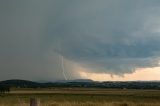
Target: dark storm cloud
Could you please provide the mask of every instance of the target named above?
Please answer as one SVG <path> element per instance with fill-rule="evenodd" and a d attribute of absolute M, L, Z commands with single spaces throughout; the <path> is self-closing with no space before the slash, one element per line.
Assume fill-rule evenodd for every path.
<path fill-rule="evenodd" d="M 78 78 L 78 72 L 71 69 L 73 68 L 72 63 L 74 62 L 90 69 L 95 72 L 107 72 L 113 74 L 122 74 L 132 72 L 137 68 L 154 67 L 158 66 L 159 62 L 160 40 L 160 21 L 159 23 L 160 16 L 159 12 L 160 0 L 136 0 L 132 1 L 126 0 L 80 0 L 47 0 L 43 1 L 39 0 L 27 0 L 29 1 L 19 0 L 12 1 L 6 0 L 0 0 L 0 61 L 1 65 L 0 70 L 1 74 L 0 75 L 1 79 L 17 78 L 39 80 L 39 79 L 48 80 L 63 79 L 60 63 L 60 55 L 64 56 L 65 60 L 65 69 L 68 76 L 72 78 Z"/>
<path fill-rule="evenodd" d="M 60 2 L 62 1 L 36 1 L 38 0 L 33 1 L 31 0 L 27 1 L 19 0 L 13 1 L 9 1 L 3 0 L 0 4 L 0 30 L 0 60 L 1 66 L 0 68 L 1 72 L 0 76 L 1 80 L 4 79 L 19 78 L 23 79 L 40 80 L 48 80 L 63 79 L 61 66 L 59 65 L 61 62 L 59 58 L 59 55 L 53 52 L 53 48 L 48 45 L 49 38 L 47 39 L 46 40 L 47 32 L 47 27 L 49 22 L 48 20 L 51 14 L 52 15 L 56 17 L 56 15 L 60 13 L 59 12 L 62 8 L 58 6 L 62 6 L 63 8 L 63 3 Z M 76 75 L 73 72 L 73 79 Z M 52 21 L 56 21 L 56 19 L 52 19 Z"/>
<path fill-rule="evenodd" d="M 84 66 L 91 68 L 92 71 L 99 72 L 108 72 L 114 74 L 120 74 L 133 72 L 137 68 L 153 67 L 158 66 L 159 60 L 159 53 L 160 47 L 159 38 L 159 33 L 160 23 L 156 23 L 160 20 L 158 18 L 160 15 L 157 13 L 159 9 L 159 1 L 150 2 L 150 1 L 101 1 L 97 2 L 90 2 L 90 4 L 85 3 L 79 7 L 78 2 L 75 3 L 76 6 L 73 11 L 71 7 L 67 10 L 70 14 L 65 16 L 66 21 L 62 21 L 62 24 L 53 30 L 52 34 L 59 36 L 55 36 L 61 40 L 63 50 L 58 51 L 67 58 L 74 61 L 79 63 Z"/>

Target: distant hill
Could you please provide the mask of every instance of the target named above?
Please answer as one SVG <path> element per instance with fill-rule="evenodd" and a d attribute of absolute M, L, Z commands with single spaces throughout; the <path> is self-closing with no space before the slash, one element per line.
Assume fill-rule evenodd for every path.
<path fill-rule="evenodd" d="M 9 86 L 8 85 L 12 87 L 23 88 L 32 88 L 47 87 L 60 87 L 67 86 L 65 85 L 67 84 L 76 82 L 74 83 L 89 83 L 94 81 L 87 79 L 83 79 L 69 80 L 61 80 L 53 82 L 44 82 L 46 83 L 42 82 L 44 83 L 38 82 L 36 82 L 27 80 L 15 79 L 10 79 L 12 80 L 8 80 L 0 81 L 0 85 L 5 85 Z M 64 84 L 65 82 L 66 84 Z"/>
<path fill-rule="evenodd" d="M 77 79 L 73 80 L 70 80 L 70 82 L 95 82 L 93 80 L 87 79 Z"/>
<path fill-rule="evenodd" d="M 77 79 L 73 80 L 59 80 L 54 82 L 65 82 L 63 83 L 72 82 L 95 82 L 93 80 L 87 79 Z"/>
<path fill-rule="evenodd" d="M 14 79 L 12 80 L 10 80 L 0 81 L 0 85 L 8 85 L 12 87 L 19 87 L 23 88 L 30 87 L 28 88 L 36 87 L 40 85 L 40 83 L 35 82 L 26 80 Z"/>
<path fill-rule="evenodd" d="M 88 79 L 84 79 L 68 80 L 64 80 L 52 82 L 44 83 L 30 81 L 26 80 L 15 79 L 11 80 L 0 81 L 0 85 L 8 86 L 12 87 L 21 88 L 42 88 L 59 87 L 77 87 L 94 88 L 106 88 L 123 89 L 159 89 L 160 91 L 160 81 L 128 81 L 124 82 L 118 81 L 113 81 L 101 82 L 93 81 Z"/>

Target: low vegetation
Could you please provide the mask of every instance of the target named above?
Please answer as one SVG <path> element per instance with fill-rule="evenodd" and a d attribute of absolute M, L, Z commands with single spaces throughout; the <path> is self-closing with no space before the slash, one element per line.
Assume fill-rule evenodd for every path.
<path fill-rule="evenodd" d="M 30 97 L 31 98 L 39 98 L 41 101 L 41 106 L 160 106 L 160 90 L 136 90 L 118 89 L 107 89 L 87 88 L 54 88 L 46 89 L 48 88 L 42 89 L 43 88 L 31 89 L 14 89 L 12 88 L 10 93 L 7 93 L 0 96 L 0 106 L 29 106 Z"/>
<path fill-rule="evenodd" d="M 42 83 L 30 81 L 24 80 L 10 80 L 0 81 L 0 85 L 6 85 L 11 87 L 22 88 L 47 88 L 58 87 L 62 88 L 67 87 L 71 87 L 88 88 L 105 88 L 122 89 L 155 89 L 160 90 L 160 82 L 158 81 L 128 81 L 124 82 L 118 81 L 99 82 L 90 80 L 84 80 L 80 79 L 82 80 L 75 80 L 59 81 L 47 83 Z"/>
<path fill-rule="evenodd" d="M 64 103 L 58 102 L 51 102 L 47 104 L 42 103 L 44 104 L 41 104 L 41 106 L 160 106 L 158 103 L 137 103 L 127 102 L 123 103 L 119 102 L 103 103 L 95 102 L 87 102 L 83 103 L 73 102 L 62 102 Z M 18 104 L 13 104 L 15 105 L 11 104 L 12 105 L 1 104 L 0 106 L 29 106 L 28 103 L 22 103 L 22 102 Z"/>
<path fill-rule="evenodd" d="M 5 85 L 0 85 L 0 94 L 3 94 L 7 92 L 10 92 L 10 87 Z"/>

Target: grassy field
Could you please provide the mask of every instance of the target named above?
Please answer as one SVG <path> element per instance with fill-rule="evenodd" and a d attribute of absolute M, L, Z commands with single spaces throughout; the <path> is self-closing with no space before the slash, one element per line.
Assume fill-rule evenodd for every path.
<path fill-rule="evenodd" d="M 12 89 L 12 91 L 10 93 L 3 95 L 0 96 L 0 106 L 29 106 L 30 97 L 31 98 L 39 98 L 41 101 L 41 106 L 160 106 L 160 90 L 129 90 L 109 89 L 103 89 L 83 88 L 53 88 L 51 89 Z"/>

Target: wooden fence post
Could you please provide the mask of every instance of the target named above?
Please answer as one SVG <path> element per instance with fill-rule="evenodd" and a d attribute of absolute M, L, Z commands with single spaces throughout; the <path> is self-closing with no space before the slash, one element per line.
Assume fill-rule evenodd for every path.
<path fill-rule="evenodd" d="M 36 98 L 31 98 L 30 101 L 30 106 L 40 106 L 40 99 Z"/>

